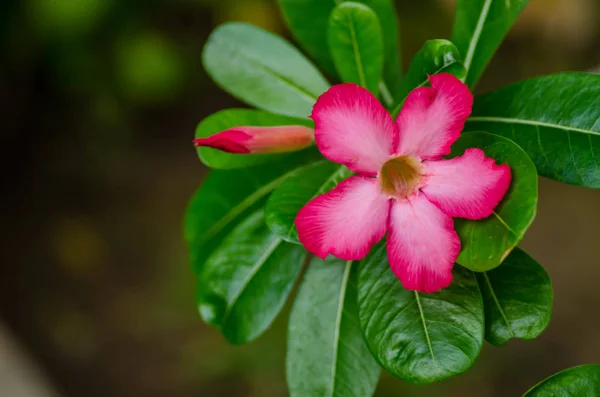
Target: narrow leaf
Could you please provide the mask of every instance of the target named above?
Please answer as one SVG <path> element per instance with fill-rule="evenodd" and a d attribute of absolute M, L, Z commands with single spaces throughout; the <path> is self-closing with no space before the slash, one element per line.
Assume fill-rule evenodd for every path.
<path fill-rule="evenodd" d="M 598 397 L 600 394 L 600 365 L 583 365 L 564 370 L 548 378 L 537 385 L 527 392 L 523 397 Z"/>
<path fill-rule="evenodd" d="M 473 112 L 466 125 L 466 130 L 484 130 L 507 137 L 521 146 L 533 160 L 540 175 L 565 183 L 592 188 L 600 188 L 600 75 L 584 73 L 562 73 L 527 80 L 507 86 L 497 91 L 476 97 Z"/>
<path fill-rule="evenodd" d="M 432 294 L 424 294 L 404 289 L 389 267 L 385 246 L 381 243 L 360 264 L 358 279 L 358 294 L 360 323 L 370 350 L 380 364 L 393 375 L 408 381 L 418 383 L 429 383 L 445 379 L 464 372 L 472 366 L 482 347 L 484 331 L 484 314 L 482 297 L 474 273 L 456 265 L 453 272 L 454 280 L 449 287 Z"/>
<path fill-rule="evenodd" d="M 278 36 L 246 23 L 232 22 L 220 26 L 210 36 L 204 49 L 202 58 L 205 69 L 215 82 L 232 95 L 249 104 L 274 113 L 298 117 L 308 117 L 318 96 L 328 89 L 328 84 L 318 70 L 293 46 Z"/>
<path fill-rule="evenodd" d="M 287 378 L 291 397 L 313 396 L 318 397 L 368 397 L 373 395 L 380 373 L 380 368 L 370 353 L 363 338 L 358 320 L 357 295 L 355 281 L 355 272 L 351 271 L 352 263 L 330 257 L 326 262 L 314 257 L 302 281 L 291 312 L 288 328 L 288 343 L 286 361 Z"/>
<path fill-rule="evenodd" d="M 553 292 L 550 278 L 543 267 L 521 249 L 515 248 L 502 263 L 498 268 L 490 271 L 476 274 L 484 300 L 486 324 L 486 340 L 497 346 L 503 345 L 513 338 L 534 339 L 542 333 L 549 323 L 552 310 Z"/>

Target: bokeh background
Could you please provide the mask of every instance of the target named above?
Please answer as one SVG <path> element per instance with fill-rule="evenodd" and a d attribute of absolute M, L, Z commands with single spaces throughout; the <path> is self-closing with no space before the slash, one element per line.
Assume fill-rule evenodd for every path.
<path fill-rule="evenodd" d="M 0 262 L 0 397 L 74 396 L 149 397 L 268 397 L 285 396 L 284 358 L 286 313 L 280 316 L 270 331 L 253 344 L 230 347 L 216 330 L 200 322 L 194 303 L 195 282 L 182 239 L 181 217 L 188 199 L 206 173 L 190 143 L 197 123 L 215 110 L 241 105 L 218 89 L 203 72 L 199 56 L 207 36 L 216 25 L 228 20 L 244 20 L 289 37 L 273 0 L 5 0 L 0 3 L 0 103 L 2 191 L 0 209 L 2 216 Z M 487 345 L 472 371 L 440 384 L 416 387 L 383 374 L 377 392 L 378 397 L 476 396 L 481 397 L 518 396 L 543 377 L 569 366 L 600 361 L 600 228 L 600 192 L 541 180 L 538 217 L 522 245 L 551 272 L 555 290 L 554 317 L 547 331 L 536 341 L 514 341 L 500 349 Z M 480 92 L 532 76 L 568 70 L 600 70 L 600 0 L 533 0 L 498 52 L 479 86 Z M 454 5 L 452 0 L 398 0 L 404 66 L 426 39 L 450 37 Z"/>

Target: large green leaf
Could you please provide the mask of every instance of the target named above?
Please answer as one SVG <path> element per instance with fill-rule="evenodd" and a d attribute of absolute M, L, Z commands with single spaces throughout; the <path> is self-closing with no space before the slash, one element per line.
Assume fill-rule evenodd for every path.
<path fill-rule="evenodd" d="M 355 281 L 355 272 L 351 271 L 352 263 L 331 257 L 326 262 L 316 257 L 312 260 L 299 288 L 289 319 L 288 342 L 286 361 L 287 377 L 291 397 L 368 397 L 373 394 L 380 374 L 380 368 L 371 355 L 363 338 L 358 319 L 357 296 Z"/>
<path fill-rule="evenodd" d="M 486 156 L 494 158 L 497 164 L 508 164 L 511 169 L 511 185 L 504 198 L 496 208 L 491 216 L 483 220 L 474 221 L 463 219 L 455 219 L 455 226 L 461 241 L 462 250 L 457 260 L 460 264 L 474 271 L 486 271 L 497 267 L 523 237 L 525 232 L 532 223 L 536 213 L 538 193 L 538 178 L 534 164 L 524 151 L 515 143 L 504 137 L 482 132 L 470 132 L 462 135 L 452 147 L 451 157 L 462 155 L 467 148 L 480 148 L 485 152 Z"/>
<path fill-rule="evenodd" d="M 330 53 L 327 37 L 327 29 L 331 13 L 336 5 L 343 2 L 343 0 L 278 0 L 282 12 L 293 35 L 306 51 L 333 77 L 337 74 Z M 355 0 L 370 7 L 378 16 L 382 28 L 385 56 L 384 75 L 385 89 L 394 92 L 398 89 L 401 79 L 401 68 L 399 48 L 398 20 L 393 0 Z"/>
<path fill-rule="evenodd" d="M 249 212 L 265 202 L 266 197 L 288 176 L 288 172 L 314 158 L 315 150 L 310 150 L 287 155 L 273 163 L 235 170 L 218 170 L 211 172 L 191 198 L 184 219 L 184 237 L 189 249 L 191 261 L 195 271 L 199 272 L 207 257 L 229 231 Z"/>
<path fill-rule="evenodd" d="M 548 378 L 537 385 L 527 392 L 523 397 L 598 397 L 600 394 L 600 365 L 583 365 L 564 370 Z"/>
<path fill-rule="evenodd" d="M 553 297 L 553 292 L 550 278 L 545 269 L 525 252 L 519 248 L 515 248 L 502 263 L 498 268 L 490 271 L 476 274 L 484 300 L 486 323 L 486 340 L 497 346 L 503 345 L 513 338 L 534 339 L 547 327 L 551 317 Z"/>
<path fill-rule="evenodd" d="M 474 273 L 456 265 L 453 272 L 454 280 L 449 287 L 433 294 L 425 294 L 404 289 L 389 267 L 385 246 L 381 243 L 359 264 L 358 287 L 359 318 L 369 348 L 380 364 L 388 371 L 399 378 L 416 383 L 425 383 L 437 381 L 462 373 L 472 366 L 482 347 L 484 334 L 484 313 L 482 297 Z"/>
<path fill-rule="evenodd" d="M 265 209 L 266 223 L 273 232 L 286 241 L 299 244 L 297 231 L 294 224 L 295 217 L 302 207 L 313 198 L 334 188 L 339 182 L 353 174 L 346 167 L 327 161 L 321 161 L 300 168 L 291 173 L 287 180 L 273 192 L 266 204 Z"/>
<path fill-rule="evenodd" d="M 420 50 L 415 55 L 397 93 L 395 95 L 394 101 L 396 107 L 393 113 L 394 117 L 398 115 L 405 100 L 410 91 L 416 88 L 426 85 L 428 81 L 428 75 L 434 75 L 440 73 L 449 73 L 462 80 L 466 75 L 466 70 L 460 61 L 461 57 L 455 45 L 451 42 L 447 40 L 438 39 L 426 41 Z"/>
<path fill-rule="evenodd" d="M 377 15 L 368 7 L 363 4 L 351 2 L 346 2 L 336 6 L 331 15 L 328 33 L 328 40 L 332 57 L 337 70 L 343 81 L 355 83 L 364 87 L 377 96 L 383 68 L 383 41 L 381 29 Z"/>
<path fill-rule="evenodd" d="M 198 309 L 205 322 L 218 326 L 231 343 L 244 343 L 253 340 L 268 328 L 283 306 L 302 267 L 306 252 L 302 247 L 285 243 L 279 238 L 271 233 L 264 223 L 264 213 L 260 210 L 251 215 L 234 229 L 213 252 L 206 262 L 199 277 Z"/>
<path fill-rule="evenodd" d="M 315 125 L 308 119 L 295 118 L 269 113 L 264 111 L 248 109 L 226 109 L 213 114 L 203 120 L 199 124 L 196 129 L 196 137 L 199 138 L 207 137 L 214 134 L 234 127 L 243 126 L 268 126 L 291 125 L 303 125 L 311 127 Z M 246 167 L 263 163 L 280 158 L 286 154 L 257 154 L 253 155 L 228 153 L 215 149 L 207 147 L 201 147 L 197 149 L 199 157 L 204 164 L 215 169 L 228 169 Z"/>
<path fill-rule="evenodd" d="M 239 99 L 259 108 L 280 114 L 298 117 L 308 117 L 318 96 L 328 89 L 329 85 L 317 69 L 293 46 L 278 36 L 246 23 L 232 22 L 220 26 L 210 35 L 202 55 L 204 67 L 213 80 L 225 90 Z"/>
<path fill-rule="evenodd" d="M 510 138 L 522 147 L 536 164 L 539 174 L 561 182 L 593 188 L 600 188 L 600 75 L 584 73 L 563 73 L 554 75 L 534 78 L 507 86 L 497 91 L 476 97 L 472 116 L 467 121 L 466 130 L 484 130 Z"/>
<path fill-rule="evenodd" d="M 468 71 L 466 82 L 470 87 L 474 87 L 497 49 L 507 33 L 530 0 L 458 0 L 452 36 L 452 40 L 456 45 L 463 57 L 465 67 Z"/>

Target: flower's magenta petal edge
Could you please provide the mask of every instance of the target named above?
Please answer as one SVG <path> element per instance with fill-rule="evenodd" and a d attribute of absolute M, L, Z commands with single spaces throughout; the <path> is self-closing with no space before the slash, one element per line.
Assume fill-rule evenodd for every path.
<path fill-rule="evenodd" d="M 387 250 L 390 267 L 406 289 L 426 293 L 435 292 L 450 285 L 452 281 L 452 268 L 460 250 L 460 241 L 454 229 L 452 218 L 445 214 L 423 195 L 419 194 L 408 200 L 399 200 L 394 202 L 391 207 L 388 222 Z"/>
<path fill-rule="evenodd" d="M 511 170 L 507 164 L 497 165 L 493 158 L 487 157 L 480 148 L 470 148 L 465 151 L 463 155 L 449 160 L 444 160 L 425 162 L 427 184 L 422 189 L 423 194 L 446 214 L 450 216 L 475 220 L 482 219 L 492 215 L 494 209 L 501 201 L 509 188 L 511 179 Z"/>
<path fill-rule="evenodd" d="M 398 133 L 397 127 L 390 115 L 377 99 L 367 90 L 350 82 L 333 86 L 326 92 L 319 97 L 313 108 L 311 116 L 315 123 L 315 137 L 316 145 L 324 156 L 332 161 L 343 164 L 356 173 L 370 175 L 376 175 L 383 164 L 393 153 L 397 145 Z"/>
<path fill-rule="evenodd" d="M 197 138 L 193 140 L 194 146 L 199 147 L 205 146 L 220 150 L 225 152 L 245 154 L 250 153 L 251 150 L 247 147 L 247 142 L 253 137 L 244 130 L 244 127 L 236 127 L 210 136 L 205 138 Z"/>
<path fill-rule="evenodd" d="M 472 111 L 473 97 L 467 86 L 454 76 L 447 73 L 440 73 L 429 78 L 432 87 L 421 87 L 414 90 L 407 96 L 403 107 L 397 118 L 396 122 L 399 128 L 399 141 L 396 151 L 399 155 L 415 154 L 424 159 L 437 159 L 450 153 L 450 147 L 458 138 L 466 120 Z"/>
<path fill-rule="evenodd" d="M 381 240 L 385 233 L 387 220 L 389 212 L 390 200 L 382 195 L 375 179 L 361 176 L 353 176 L 342 182 L 328 193 L 318 196 L 305 205 L 299 212 L 295 220 L 300 241 L 308 251 L 323 259 L 329 254 L 344 260 L 358 260 L 363 258 L 374 244 Z"/>

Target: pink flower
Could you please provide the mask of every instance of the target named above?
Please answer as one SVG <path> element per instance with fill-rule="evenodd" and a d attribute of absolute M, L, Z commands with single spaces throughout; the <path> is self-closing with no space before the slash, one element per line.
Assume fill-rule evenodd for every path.
<path fill-rule="evenodd" d="M 196 147 L 206 146 L 218 149 L 225 152 L 245 154 L 254 154 L 277 153 L 295 151 L 303 149 L 311 145 L 314 140 L 314 133 L 313 129 L 303 126 L 255 127 L 242 126 L 223 131 L 208 137 L 194 139 L 193 142 Z"/>
<path fill-rule="evenodd" d="M 507 191 L 512 177 L 508 165 L 497 165 L 478 148 L 467 149 L 462 156 L 447 160 L 441 157 L 450 153 L 450 147 L 457 139 L 472 108 L 473 98 L 466 85 L 450 74 L 439 74 L 430 77 L 431 87 L 417 88 L 409 94 L 395 123 L 375 97 L 365 89 L 352 84 L 335 85 L 317 99 L 311 117 L 315 122 L 315 136 L 317 147 L 326 158 L 346 166 L 358 175 L 350 177 L 329 192 L 313 199 L 302 208 L 295 219 L 300 241 L 311 252 L 324 259 L 329 253 L 344 260 L 360 260 L 367 254 L 372 246 L 388 234 L 386 243 L 390 267 L 406 289 L 429 293 L 447 287 L 452 281 L 451 271 L 460 250 L 460 241 L 455 231 L 452 218 L 482 219 L 490 216 Z"/>

